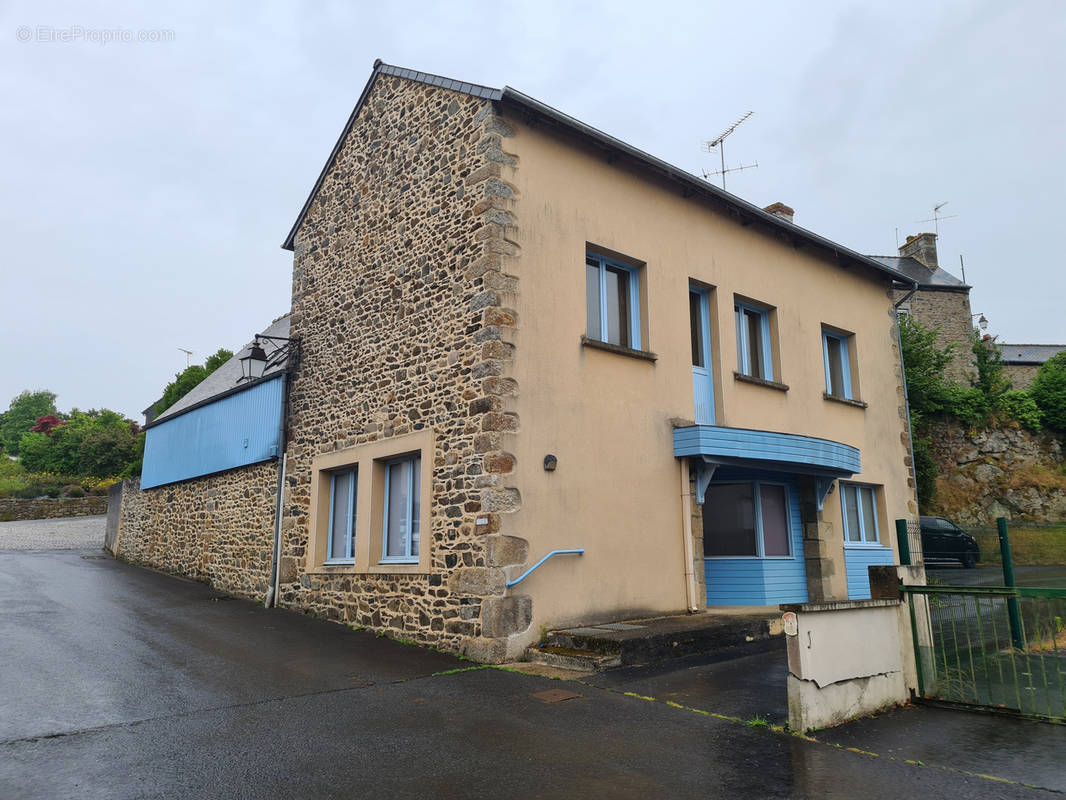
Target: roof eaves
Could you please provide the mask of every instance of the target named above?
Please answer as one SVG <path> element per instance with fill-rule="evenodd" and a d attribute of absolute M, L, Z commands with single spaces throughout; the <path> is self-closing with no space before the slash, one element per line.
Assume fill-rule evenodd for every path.
<path fill-rule="evenodd" d="M 501 100 L 511 103 L 574 132 L 612 150 L 625 154 L 643 166 L 683 185 L 688 189 L 714 198 L 741 213 L 746 214 L 783 232 L 797 236 L 880 273 L 908 286 L 913 286 L 916 282 L 905 274 L 828 239 L 767 212 L 761 208 L 683 170 L 582 122 L 507 85 L 503 90 Z"/>

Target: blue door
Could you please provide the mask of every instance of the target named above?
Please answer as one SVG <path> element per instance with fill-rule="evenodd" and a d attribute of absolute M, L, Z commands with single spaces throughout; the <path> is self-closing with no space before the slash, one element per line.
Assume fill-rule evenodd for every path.
<path fill-rule="evenodd" d="M 696 424 L 713 425 L 715 418 L 713 383 L 711 372 L 710 347 L 709 291 L 698 287 L 690 286 L 690 329 L 692 356 L 692 369 Z"/>

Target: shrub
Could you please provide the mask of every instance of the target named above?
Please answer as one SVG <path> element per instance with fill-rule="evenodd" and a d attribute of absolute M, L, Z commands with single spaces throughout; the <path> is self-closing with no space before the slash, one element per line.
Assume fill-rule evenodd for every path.
<path fill-rule="evenodd" d="M 1042 412 L 1029 392 L 1018 390 L 1013 390 L 1005 393 L 1000 397 L 995 410 L 997 414 L 1004 416 L 1016 421 L 1027 429 L 1038 432 L 1042 429 Z"/>
<path fill-rule="evenodd" d="M 1062 351 L 1047 361 L 1039 370 L 1030 388 L 1029 393 L 1041 411 L 1044 424 L 1059 431 L 1066 432 L 1066 351 Z"/>
<path fill-rule="evenodd" d="M 22 488 L 15 491 L 14 496 L 21 499 L 35 499 L 42 494 L 42 490 L 40 486 L 35 486 L 31 485 Z"/>
<path fill-rule="evenodd" d="M 74 484 L 63 487 L 62 493 L 68 497 L 73 498 L 81 498 L 86 496 L 85 490 L 79 485 Z"/>
<path fill-rule="evenodd" d="M 988 399 L 981 389 L 975 387 L 967 388 L 959 386 L 950 386 L 945 388 L 943 394 L 944 412 L 954 416 L 966 425 L 974 426 L 982 423 L 988 415 L 989 409 Z"/>
<path fill-rule="evenodd" d="M 935 499 L 937 492 L 936 480 L 939 470 L 931 454 L 931 440 L 927 438 L 913 438 L 913 450 L 916 486 L 919 506 L 923 513 L 927 513 L 926 510 Z"/>

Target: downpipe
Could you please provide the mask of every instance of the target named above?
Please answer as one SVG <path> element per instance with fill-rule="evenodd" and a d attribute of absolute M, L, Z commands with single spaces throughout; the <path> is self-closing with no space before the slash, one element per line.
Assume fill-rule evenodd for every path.
<path fill-rule="evenodd" d="M 287 452 L 283 452 L 279 464 L 276 499 L 274 540 L 270 586 L 264 604 L 265 609 L 276 607 L 279 588 L 281 544 L 282 516 L 282 496 L 287 460 Z"/>
<path fill-rule="evenodd" d="M 691 614 L 700 610 L 697 601 L 697 588 L 694 567 L 694 544 L 692 528 L 692 503 L 689 458 L 681 458 L 681 480 L 682 522 L 685 559 L 685 574 L 688 609 Z"/>

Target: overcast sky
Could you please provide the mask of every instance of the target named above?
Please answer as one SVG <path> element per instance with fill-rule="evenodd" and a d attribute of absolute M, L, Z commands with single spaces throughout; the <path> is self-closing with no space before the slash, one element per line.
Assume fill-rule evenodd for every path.
<path fill-rule="evenodd" d="M 963 254 L 975 312 L 984 313 L 1001 340 L 1026 343 L 1066 343 L 1066 272 L 1061 243 L 1066 185 L 1066 2 L 717 2 L 670 3 L 298 2 L 64 3 L 0 2 L 0 211 L 5 232 L 1 288 L 0 410 L 22 389 L 48 388 L 58 393 L 60 409 L 109 407 L 136 418 L 185 364 L 184 347 L 200 362 L 221 346 L 235 350 L 289 307 L 291 254 L 279 248 L 371 71 L 374 59 L 496 87 L 509 85 L 693 173 L 718 164 L 699 147 L 749 109 L 756 113 L 726 142 L 727 166 L 758 162 L 758 168 L 729 175 L 727 189 L 760 206 L 781 200 L 796 208 L 796 223 L 864 253 L 894 254 L 898 237 L 930 228 L 933 205 L 948 200 L 940 230 L 940 264 L 956 274 Z M 164 41 L 100 41 L 113 29 Z"/>

